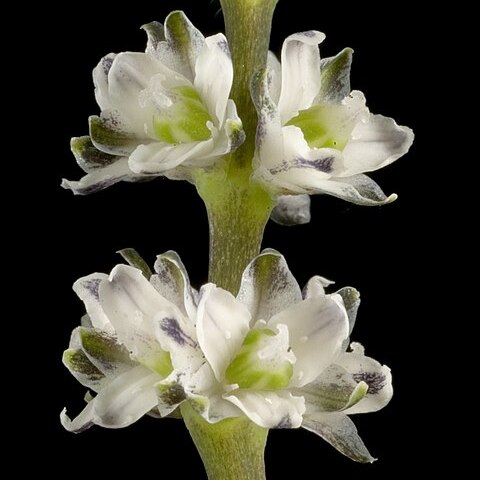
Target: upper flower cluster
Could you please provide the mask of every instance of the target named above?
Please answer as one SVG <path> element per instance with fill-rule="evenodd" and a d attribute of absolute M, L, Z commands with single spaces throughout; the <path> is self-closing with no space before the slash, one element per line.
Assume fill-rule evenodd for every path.
<path fill-rule="evenodd" d="M 253 81 L 252 94 L 259 116 L 255 160 L 256 176 L 280 194 L 291 195 L 319 193 L 329 194 L 360 205 L 377 205 L 394 201 L 396 195 L 386 197 L 378 185 L 363 173 L 381 168 L 392 163 L 406 153 L 412 144 L 414 136 L 409 128 L 397 125 L 393 119 L 369 113 L 363 93 L 350 90 L 350 72 L 352 60 L 352 50 L 347 48 L 334 57 L 321 60 L 318 45 L 326 38 L 322 32 L 308 31 L 289 36 L 282 45 L 281 64 L 273 54 L 269 55 L 267 68 L 259 73 Z M 303 202 L 303 209 L 308 212 L 308 203 Z M 300 215 L 299 222 L 309 218 L 307 212 L 307 217 Z M 294 213 L 298 213 L 296 204 L 291 206 Z M 283 205 L 288 220 L 288 208 Z"/>
<path fill-rule="evenodd" d="M 92 193 L 122 180 L 133 181 L 153 176 L 164 175 L 174 178 L 188 178 L 188 172 L 182 167 L 203 167 L 211 165 L 219 158 L 237 148 L 244 140 L 242 125 L 237 115 L 235 105 L 229 98 L 233 75 L 233 68 L 226 39 L 222 33 L 205 38 L 180 11 L 174 11 L 166 18 L 164 26 L 154 21 L 144 26 L 148 36 L 146 52 L 129 52 L 110 54 L 103 58 L 93 72 L 96 100 L 101 109 L 101 115 L 89 118 L 90 135 L 71 139 L 72 150 L 80 166 L 87 174 L 78 182 L 63 180 L 63 186 L 78 194 Z"/>
<path fill-rule="evenodd" d="M 62 423 L 68 430 L 79 431 L 93 424 L 114 428 L 127 426 L 148 412 L 163 417 L 171 414 L 185 401 L 207 421 L 212 423 L 231 417 L 246 416 L 258 425 L 267 428 L 296 428 L 301 426 L 321 436 L 342 452 L 357 461 L 373 461 L 347 415 L 378 410 L 388 403 L 392 394 L 390 370 L 364 354 L 363 347 L 353 343 L 347 351 L 359 303 L 359 295 L 355 289 L 345 288 L 331 295 L 325 294 L 324 287 L 330 283 L 321 277 L 312 277 L 302 292 L 282 256 L 276 251 L 266 250 L 252 261 L 245 270 L 237 297 L 213 284 L 204 285 L 198 292 L 191 287 L 183 264 L 173 251 L 157 257 L 154 276 L 145 267 L 143 272 L 131 266 L 117 265 L 110 275 L 94 274 L 77 281 L 73 288 L 86 305 L 87 313 L 84 324 L 73 332 L 70 347 L 64 354 L 64 363 L 79 381 L 97 393 L 79 416 L 72 421 L 62 411 Z"/>
<path fill-rule="evenodd" d="M 128 52 L 106 55 L 94 70 L 95 95 L 102 114 L 89 118 L 90 135 L 72 139 L 71 146 L 79 165 L 88 174 L 78 182 L 63 180 L 63 186 L 78 194 L 92 193 L 122 180 L 133 181 L 161 175 L 176 179 L 190 179 L 189 168 L 211 168 L 220 158 L 236 149 L 246 138 L 233 101 L 229 97 L 233 79 L 233 67 L 226 38 L 221 33 L 205 38 L 179 10 L 170 14 L 163 25 L 153 22 L 144 26 L 148 36 L 146 52 Z M 272 194 L 280 198 L 280 205 L 272 216 L 282 224 L 309 222 L 309 201 L 288 196 L 321 193 L 329 194 L 362 205 L 375 205 L 387 203 L 395 199 L 395 195 L 386 196 L 375 182 L 363 174 L 389 165 L 407 152 L 413 141 L 413 132 L 408 128 L 397 125 L 393 119 L 369 113 L 362 92 L 350 90 L 351 49 L 345 49 L 334 57 L 321 60 L 318 45 L 326 38 L 321 32 L 310 31 L 292 35 L 285 40 L 280 61 L 270 52 L 267 68 L 256 75 L 252 83 L 252 97 L 258 112 L 258 125 L 252 178 L 262 181 Z"/>

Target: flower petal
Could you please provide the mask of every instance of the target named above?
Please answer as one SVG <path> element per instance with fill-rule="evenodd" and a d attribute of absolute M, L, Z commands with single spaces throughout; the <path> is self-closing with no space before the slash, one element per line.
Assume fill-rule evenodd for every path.
<path fill-rule="evenodd" d="M 183 382 L 185 373 L 183 372 L 174 371 L 169 377 L 155 384 L 156 391 L 158 399 L 158 411 L 162 417 L 168 416 L 170 414 L 182 403 L 187 400 L 189 401 L 198 408 L 202 405 L 208 405 L 208 397 L 197 395 L 188 390 L 185 389 Z"/>
<path fill-rule="evenodd" d="M 173 78 L 174 73 L 152 56 L 141 52 L 124 52 L 117 55 L 113 62 L 108 75 L 109 91 L 111 102 L 114 107 L 119 113 L 126 126 L 126 130 L 130 132 L 139 138 L 145 138 L 145 133 L 151 126 L 153 118 L 153 108 L 145 97 L 145 93 L 151 84 L 152 78 L 159 74 L 163 77 Z"/>
<path fill-rule="evenodd" d="M 140 270 L 146 279 L 149 280 L 152 275 L 152 273 L 149 266 L 136 250 L 132 248 L 126 248 L 118 251 L 116 253 L 120 254 L 128 263 L 131 266 Z"/>
<path fill-rule="evenodd" d="M 100 168 L 95 170 L 81 178 L 80 181 L 72 181 L 65 179 L 62 180 L 61 186 L 66 189 L 70 189 L 76 195 L 86 195 L 100 191 L 123 180 L 130 181 L 140 180 L 142 177 L 135 174 L 133 176 L 128 164 L 128 158 L 119 158 L 121 159 L 104 168 Z"/>
<path fill-rule="evenodd" d="M 153 386 L 159 376 L 140 366 L 130 370 L 117 378 L 100 391 L 96 397 L 90 401 L 86 408 L 72 422 L 64 410 L 61 415 L 62 424 L 68 431 L 79 432 L 95 424 L 108 428 L 121 428 L 130 425 L 147 413 L 157 404 L 157 398 Z"/>
<path fill-rule="evenodd" d="M 87 173 L 94 171 L 101 168 L 104 168 L 120 160 L 121 156 L 107 154 L 97 149 L 93 144 L 89 136 L 84 136 L 80 137 L 76 137 L 72 138 L 70 143 L 72 152 L 73 153 L 78 164 L 82 170 Z"/>
<path fill-rule="evenodd" d="M 221 126 L 224 122 L 227 103 L 229 97 L 233 79 L 233 67 L 231 57 L 226 38 L 223 34 L 216 34 L 205 39 L 205 45 L 200 52 L 195 67 L 195 76 L 194 85 L 199 92 L 204 103 L 207 107 L 212 117 L 217 119 L 217 125 Z"/>
<path fill-rule="evenodd" d="M 325 288 L 335 283 L 335 282 L 327 279 L 318 275 L 311 278 L 307 283 L 302 291 L 302 295 L 304 299 L 313 298 L 320 296 L 325 296 Z"/>
<path fill-rule="evenodd" d="M 153 21 L 146 24 L 142 25 L 141 29 L 142 29 L 146 32 L 148 39 L 146 49 L 146 53 L 153 55 L 155 55 L 159 43 L 165 41 L 165 31 L 163 25 L 159 22 Z"/>
<path fill-rule="evenodd" d="M 212 151 L 214 144 L 213 139 L 211 138 L 205 141 L 171 144 L 160 142 L 151 143 L 146 145 L 139 145 L 130 156 L 129 161 L 129 166 L 132 171 L 141 174 L 151 175 L 153 174 L 160 175 L 180 165 L 190 159 L 198 160 L 198 157 L 205 156 Z"/>
<path fill-rule="evenodd" d="M 359 306 L 360 306 L 360 293 L 355 288 L 351 287 L 344 287 L 335 293 L 341 296 L 348 316 L 349 322 L 349 335 L 352 333 L 355 323 Z"/>
<path fill-rule="evenodd" d="M 126 346 L 135 359 L 163 375 L 171 370 L 168 354 L 161 349 L 156 339 L 154 318 L 157 313 L 174 306 L 160 295 L 142 274 L 140 270 L 124 265 L 117 265 L 112 271 L 108 280 L 100 285 L 99 296 L 102 307 L 113 325 L 118 336 L 119 341 Z"/>
<path fill-rule="evenodd" d="M 187 271 L 177 253 L 173 251 L 170 251 L 158 256 L 154 266 L 155 273 L 150 280 L 152 284 L 161 295 L 179 308 L 183 314 L 189 318 L 194 322 L 196 314 L 196 298 L 198 294 L 191 286 Z"/>
<path fill-rule="evenodd" d="M 272 317 L 268 325 L 269 327 L 281 324 L 287 325 L 290 335 L 290 345 L 297 360 L 294 366 L 294 372 L 291 382 L 292 386 L 301 387 L 315 380 L 321 372 L 333 362 L 340 352 L 343 342 L 348 337 L 348 318 L 340 296 L 336 295 L 326 296 L 306 299 Z"/>
<path fill-rule="evenodd" d="M 110 99 L 110 95 L 108 89 L 108 75 L 116 55 L 111 53 L 101 59 L 98 65 L 93 69 L 93 79 L 95 90 L 95 98 L 101 110 L 109 110 L 113 107 Z"/>
<path fill-rule="evenodd" d="M 349 372 L 338 365 L 330 365 L 327 369 L 323 371 L 317 379 L 293 393 L 304 396 L 306 404 L 306 410 L 307 414 L 313 414 L 317 412 L 334 412 L 347 409 L 361 401 L 367 393 L 368 389 L 368 385 L 364 382 L 357 382 Z"/>
<path fill-rule="evenodd" d="M 392 194 L 388 197 L 386 196 L 377 183 L 367 176 L 362 174 L 346 177 L 327 180 L 319 180 L 312 183 L 312 191 L 319 193 L 328 194 L 355 204 L 365 206 L 378 206 L 387 204 L 393 202 L 398 198 L 396 194 Z"/>
<path fill-rule="evenodd" d="M 162 349 L 169 353 L 171 358 L 171 362 L 174 369 L 185 369 L 194 370 L 199 368 L 204 361 L 202 354 L 198 346 L 195 329 L 193 323 L 182 315 L 178 308 L 171 304 L 170 307 L 165 308 L 157 313 L 154 319 L 156 337 L 158 342 Z"/>
<path fill-rule="evenodd" d="M 83 350 L 79 349 L 70 348 L 65 350 L 62 357 L 62 361 L 69 371 L 77 380 L 81 384 L 95 391 L 99 391 L 104 384 L 106 379 L 104 374 L 91 362 Z"/>
<path fill-rule="evenodd" d="M 298 428 L 302 423 L 302 416 L 305 411 L 304 401 L 303 397 L 296 397 L 287 391 L 281 391 L 277 392 L 267 391 L 236 390 L 231 394 L 223 397 L 232 403 L 242 410 L 245 415 L 258 425 L 265 428 Z"/>
<path fill-rule="evenodd" d="M 271 79 L 269 85 L 269 93 L 271 98 L 276 105 L 278 105 L 279 100 L 281 92 L 282 80 L 282 70 L 280 62 L 277 57 L 273 52 L 269 51 L 267 58 L 267 66 Z"/>
<path fill-rule="evenodd" d="M 214 159 L 236 150 L 245 140 L 246 137 L 241 120 L 238 116 L 235 103 L 230 98 L 227 102 L 225 117 L 223 128 L 216 132 L 215 128 L 211 128 L 214 141 L 214 146 L 211 152 L 206 155 L 198 157 L 195 161 L 198 165 L 200 160 L 209 159 Z"/>
<path fill-rule="evenodd" d="M 279 187 L 286 193 L 293 194 L 315 193 L 317 182 L 324 182 L 339 171 L 343 171 L 343 156 L 339 150 L 332 148 L 310 148 L 301 129 L 293 125 L 282 127 L 283 149 L 280 156 L 275 159 L 276 164 L 272 165 L 271 159 L 269 169 L 270 179 L 265 178 Z"/>
<path fill-rule="evenodd" d="M 173 71 L 178 72 L 193 83 L 195 76 L 195 65 L 201 50 L 205 44 L 205 39 L 199 30 L 194 27 L 194 26 L 182 11 L 174 11 L 169 14 L 165 21 L 165 34 L 166 42 L 159 42 L 156 49 L 155 55 L 160 61 Z"/>
<path fill-rule="evenodd" d="M 200 346 L 218 381 L 223 381 L 227 367 L 240 348 L 249 329 L 251 315 L 247 308 L 230 293 L 211 284 L 207 284 L 202 289 L 198 307 L 197 320 L 197 335 Z"/>
<path fill-rule="evenodd" d="M 319 92 L 321 79 L 320 74 L 320 56 L 318 45 L 326 38 L 323 33 L 315 31 L 309 31 L 290 35 L 284 42 L 282 49 L 281 59 L 282 71 L 282 87 L 278 107 L 283 124 L 296 115 L 301 110 L 307 109 L 312 105 L 313 101 Z"/>
<path fill-rule="evenodd" d="M 335 363 L 346 369 L 353 377 L 356 382 L 365 382 L 369 388 L 366 396 L 361 401 L 354 405 L 345 412 L 349 414 L 374 412 L 379 410 L 388 404 L 393 394 L 391 370 L 385 365 L 382 365 L 375 360 L 364 355 L 364 349 L 360 344 L 352 343 L 351 347 L 353 351 L 345 353 L 339 357 Z"/>
<path fill-rule="evenodd" d="M 94 419 L 94 400 L 90 400 L 86 407 L 80 413 L 77 417 L 72 420 L 68 417 L 66 408 L 63 409 L 60 414 L 60 421 L 62 425 L 66 430 L 70 432 L 79 433 L 89 428 L 95 424 Z"/>
<path fill-rule="evenodd" d="M 96 329 L 79 327 L 73 331 L 71 343 L 78 344 L 89 360 L 100 372 L 109 377 L 121 374 L 135 366 L 137 364 L 131 360 L 128 352 L 125 347 L 117 342 L 116 338 L 100 330 Z"/>
<path fill-rule="evenodd" d="M 258 121 L 256 135 L 256 148 L 255 152 L 254 165 L 260 175 L 264 174 L 263 169 L 267 170 L 273 167 L 283 160 L 283 145 L 282 128 L 280 120 L 280 116 L 276 105 L 270 96 L 270 90 L 273 80 L 273 72 L 268 69 L 265 69 L 258 72 L 253 76 L 251 86 L 251 95 L 257 111 L 258 117 Z"/>
<path fill-rule="evenodd" d="M 268 321 L 271 317 L 294 304 L 299 302 L 302 298 L 300 288 L 296 280 L 290 271 L 284 257 L 277 251 L 270 249 L 266 249 L 259 255 L 253 259 L 251 263 L 247 266 L 242 276 L 241 284 L 237 298 L 241 302 L 248 308 L 252 316 L 252 322 L 260 320 Z"/>
<path fill-rule="evenodd" d="M 108 317 L 104 311 L 100 302 L 99 293 L 99 289 L 101 284 L 108 281 L 108 275 L 101 273 L 96 273 L 80 278 L 74 283 L 73 288 L 74 291 L 80 299 L 84 302 L 86 310 L 93 327 L 100 329 L 109 333 L 114 334 L 115 330 Z"/>
<path fill-rule="evenodd" d="M 368 114 L 363 121 L 358 122 L 351 135 L 351 139 L 343 150 L 345 170 L 340 176 L 347 177 L 361 173 L 372 171 L 385 167 L 407 153 L 413 142 L 414 136 L 412 130 L 407 127 L 397 125 L 393 119 L 379 115 Z"/>
<path fill-rule="evenodd" d="M 305 224 L 309 223 L 311 219 L 310 206 L 311 203 L 309 195 L 303 194 L 305 195 L 282 195 L 278 197 L 277 204 L 273 210 L 270 217 L 272 220 L 281 225 L 287 226 Z"/>
<path fill-rule="evenodd" d="M 352 421 L 343 413 L 318 413 L 311 416 L 305 416 L 303 420 L 302 427 L 320 436 L 340 452 L 355 461 L 363 463 L 371 463 L 376 460 L 370 454 L 359 436 L 356 428 Z"/>
<path fill-rule="evenodd" d="M 93 116 L 89 116 L 89 132 L 93 145 L 99 150 L 109 155 L 122 156 L 127 156 L 135 150 L 141 140 L 144 136 L 143 134 L 139 137 L 135 134 L 129 131 L 128 128 L 120 118 L 117 112 L 110 110 L 102 113 L 101 117 Z"/>
<path fill-rule="evenodd" d="M 321 60 L 321 86 L 319 94 L 314 103 L 330 103 L 337 104 L 341 103 L 343 99 L 349 95 L 351 90 L 350 85 L 350 75 L 353 50 L 350 48 L 346 48 L 334 57 L 325 58 Z"/>

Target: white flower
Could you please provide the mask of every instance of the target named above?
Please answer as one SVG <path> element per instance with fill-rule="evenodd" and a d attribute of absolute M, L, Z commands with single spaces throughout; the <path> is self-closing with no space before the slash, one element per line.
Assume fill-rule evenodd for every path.
<path fill-rule="evenodd" d="M 96 100 L 101 109 L 101 117 L 93 116 L 89 119 L 90 135 L 72 139 L 72 150 L 80 166 L 87 174 L 78 182 L 64 180 L 62 185 L 77 194 L 92 193 L 122 180 L 131 181 L 162 175 L 175 179 L 188 178 L 188 167 L 209 167 L 220 157 L 238 147 L 245 138 L 241 122 L 237 115 L 235 104 L 229 98 L 233 77 L 233 68 L 225 35 L 220 34 L 204 38 L 181 11 L 171 12 L 165 21 L 165 27 L 156 22 L 143 26 L 149 36 L 146 52 L 128 52 L 106 55 L 93 72 Z"/>
<path fill-rule="evenodd" d="M 78 431 L 94 423 L 108 427 L 124 427 L 155 408 L 162 417 L 173 413 L 182 402 L 188 401 L 196 412 L 210 422 L 245 415 L 258 425 L 267 428 L 296 428 L 301 426 L 320 435 L 343 453 L 358 461 L 373 461 L 347 414 L 375 411 L 383 407 L 392 396 L 390 370 L 364 355 L 362 346 L 352 344 L 352 352 L 346 352 L 359 301 L 358 291 L 347 287 L 332 295 L 325 295 L 324 288 L 329 282 L 319 277 L 312 278 L 302 292 L 281 255 L 269 249 L 253 260 L 244 273 L 237 298 L 212 284 L 204 285 L 198 294 L 190 287 L 187 274 L 178 257 L 172 252 L 159 256 L 155 266 L 156 274 L 149 280 L 137 269 L 122 265 L 115 267 L 110 276 L 97 274 L 78 281 L 75 289 L 86 304 L 94 329 L 79 328 L 74 333 L 70 349 L 65 354 L 65 363 L 80 381 L 99 393 L 72 423 L 63 411 L 62 420 L 67 429 Z"/>
<path fill-rule="evenodd" d="M 335 57 L 320 60 L 318 45 L 326 37 L 316 30 L 292 35 L 286 39 L 283 45 L 280 64 L 274 55 L 270 53 L 267 71 L 259 72 L 252 84 L 252 94 L 259 116 L 255 160 L 256 176 L 269 185 L 279 194 L 292 195 L 320 193 L 329 194 L 360 205 L 378 205 L 393 201 L 397 197 L 393 194 L 387 198 L 377 184 L 363 173 L 381 168 L 392 163 L 408 151 L 413 141 L 413 133 L 409 128 L 397 125 L 393 119 L 378 115 L 371 114 L 366 106 L 364 95 L 358 91 L 350 91 L 350 73 L 352 50 L 345 49 Z M 283 207 L 289 223 L 288 211 Z"/>

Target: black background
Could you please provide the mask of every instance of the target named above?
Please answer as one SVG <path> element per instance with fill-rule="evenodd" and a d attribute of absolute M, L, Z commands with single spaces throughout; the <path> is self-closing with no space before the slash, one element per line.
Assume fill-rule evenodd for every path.
<path fill-rule="evenodd" d="M 321 48 L 322 56 L 331 56 L 347 45 L 355 49 L 351 86 L 364 92 L 371 111 L 394 117 L 398 123 L 412 127 L 418 137 L 408 156 L 372 176 L 388 194 L 396 191 L 400 200 L 381 208 L 358 207 L 330 197 L 312 198 L 312 222 L 307 226 L 283 227 L 268 223 L 263 245 L 281 251 L 302 286 L 315 273 L 336 280 L 336 286 L 354 285 L 363 295 L 353 339 L 365 345 L 368 354 L 393 368 L 395 395 L 389 406 L 381 412 L 353 417 L 363 439 L 378 461 L 372 465 L 358 465 L 341 456 L 319 438 L 304 430 L 270 431 L 266 457 L 268 479 L 322 478 L 329 474 L 369 479 L 410 472 L 414 464 L 428 469 L 430 459 L 423 446 L 432 442 L 430 400 L 434 380 L 426 374 L 430 346 L 428 314 L 418 299 L 430 275 L 430 241 L 427 234 L 433 227 L 437 210 L 428 191 L 428 162 L 425 117 L 432 88 L 430 68 L 435 68 L 435 50 L 425 59 L 431 41 L 426 29 L 431 19 L 416 12 L 415 2 L 402 2 L 402 8 L 357 2 L 353 8 L 339 2 L 314 5 L 310 0 L 280 0 L 274 19 L 271 48 L 278 53 L 284 38 L 291 33 L 315 28 L 328 34 Z M 37 318 L 41 318 L 38 374 L 41 379 L 32 394 L 37 424 L 25 443 L 40 472 L 52 472 L 61 460 L 87 475 L 125 478 L 133 474 L 157 478 L 203 478 L 201 462 L 181 421 L 143 419 L 127 429 L 112 431 L 94 427 L 78 436 L 63 431 L 57 416 L 65 405 L 73 415 L 81 407 L 84 390 L 61 364 L 61 354 L 84 309 L 70 288 L 73 281 L 94 271 L 108 272 L 120 259 L 114 251 L 133 246 L 152 264 L 156 254 L 173 248 L 180 254 L 196 287 L 207 280 L 208 227 L 203 205 L 191 184 L 160 179 L 144 184 L 121 184 L 89 197 L 76 197 L 59 187 L 61 178 L 77 179 L 82 174 L 69 150 L 69 137 L 87 134 L 87 115 L 97 113 L 90 71 L 105 53 L 144 49 L 145 35 L 138 27 L 154 19 L 162 21 L 172 9 L 182 9 L 205 35 L 224 30 L 218 2 L 177 0 L 156 2 L 139 2 L 125 7 L 105 2 L 83 2 L 81 6 L 41 7 L 44 20 L 36 22 L 35 33 L 30 39 L 35 51 L 43 58 L 36 70 L 42 117 L 35 119 L 41 150 L 34 179 L 38 192 L 28 207 L 33 221 L 42 225 L 30 239 L 31 250 L 43 252 L 39 263 L 47 268 L 47 277 L 38 282 Z M 27 415 L 26 432 L 31 432 L 31 417 Z"/>

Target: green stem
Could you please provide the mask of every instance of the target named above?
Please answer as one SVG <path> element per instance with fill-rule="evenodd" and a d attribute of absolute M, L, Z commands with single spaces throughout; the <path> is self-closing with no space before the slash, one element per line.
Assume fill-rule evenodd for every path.
<path fill-rule="evenodd" d="M 235 177 L 230 170 L 230 177 L 224 169 L 217 169 L 209 173 L 201 172 L 196 177 L 196 183 L 198 191 L 205 203 L 207 210 L 209 222 L 210 242 L 209 265 L 209 281 L 235 294 L 238 290 L 243 272 L 248 263 L 260 252 L 264 229 L 274 205 L 273 199 L 261 185 L 244 177 L 237 171 Z"/>
<path fill-rule="evenodd" d="M 183 418 L 201 457 L 209 480 L 265 480 L 264 453 L 268 430 L 258 426 L 245 417 L 227 419 L 215 424 L 208 423 L 193 410 L 188 403 L 184 403 L 181 408 Z"/>

